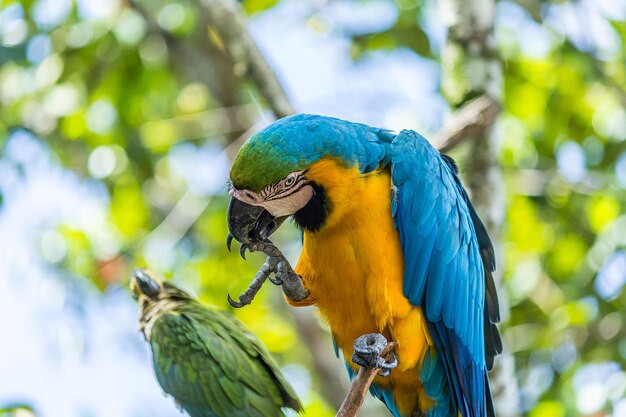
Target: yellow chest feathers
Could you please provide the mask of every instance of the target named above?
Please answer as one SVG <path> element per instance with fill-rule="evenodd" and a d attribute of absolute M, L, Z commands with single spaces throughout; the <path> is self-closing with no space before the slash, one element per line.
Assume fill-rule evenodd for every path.
<path fill-rule="evenodd" d="M 356 369 L 350 360 L 354 340 L 362 334 L 378 332 L 399 343 L 395 350 L 398 357 L 398 366 L 388 378 L 376 377 L 374 383 L 384 386 L 392 385 L 396 404 L 401 412 L 408 415 L 418 406 L 423 411 L 429 409 L 434 402 L 427 397 L 415 370 L 420 367 L 427 350 L 432 344 L 421 308 L 411 305 L 403 294 L 402 288 L 404 265 L 399 236 L 394 227 L 391 212 L 391 181 L 388 171 L 378 171 L 362 176 L 357 169 L 345 169 L 332 160 L 321 160 L 309 169 L 307 176 L 323 187 L 331 207 L 325 223 L 318 232 L 305 232 L 302 253 L 296 268 L 310 294 L 307 299 L 294 305 L 316 304 L 323 319 L 329 324 L 337 346 L 344 351 L 344 357 L 350 366 Z"/>
<path fill-rule="evenodd" d="M 350 343 L 361 334 L 369 332 L 384 332 L 394 317 L 405 317 L 412 308 L 402 293 L 403 260 L 398 235 L 393 224 L 390 203 L 391 181 L 388 171 L 377 171 L 362 176 L 357 168 L 343 168 L 334 160 L 325 159 L 315 164 L 309 170 L 306 176 L 324 188 L 331 208 L 325 224 L 319 231 L 313 233 L 305 232 L 303 250 L 296 271 L 303 276 L 304 283 L 311 294 L 310 301 L 317 305 L 323 318 L 329 323 L 334 335 Z M 343 340 L 337 340 L 339 345 L 343 345 Z"/>

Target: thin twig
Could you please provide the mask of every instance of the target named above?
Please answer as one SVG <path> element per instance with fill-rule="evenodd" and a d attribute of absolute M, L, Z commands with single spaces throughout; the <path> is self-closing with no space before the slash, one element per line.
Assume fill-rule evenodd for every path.
<path fill-rule="evenodd" d="M 377 368 L 369 368 L 361 367 L 357 375 L 354 379 L 347 394 L 345 399 L 335 417 L 355 417 L 363 403 L 370 386 L 372 382 L 380 370 Z M 393 350 L 396 346 L 398 342 L 389 342 L 383 351 L 380 356 L 384 358 L 386 361 L 390 360 Z"/>

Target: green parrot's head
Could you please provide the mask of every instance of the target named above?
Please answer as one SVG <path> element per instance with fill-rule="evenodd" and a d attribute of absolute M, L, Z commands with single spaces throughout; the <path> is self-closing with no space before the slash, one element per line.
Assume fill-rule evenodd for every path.
<path fill-rule="evenodd" d="M 297 224 L 304 229 L 315 231 L 321 227 L 327 214 L 326 210 L 333 205 L 325 197 L 325 189 L 307 176 L 313 165 L 323 159 L 333 159 L 345 167 L 357 167 L 363 173 L 369 172 L 387 163 L 389 143 L 394 136 L 390 131 L 325 116 L 299 114 L 281 119 L 254 135 L 243 145 L 234 161 L 230 174 L 230 189 L 231 199 L 228 212 L 229 240 L 233 237 L 244 244 L 266 241 L 268 236 L 274 232 L 287 217 L 293 216 Z"/>
<path fill-rule="evenodd" d="M 182 299 L 191 298 L 187 293 L 181 290 L 168 281 L 160 274 L 150 269 L 142 268 L 137 268 L 131 273 L 130 288 L 135 299 L 137 299 L 143 308 L 145 303 L 154 302 L 173 298 Z"/>
<path fill-rule="evenodd" d="M 187 293 L 181 290 L 167 280 L 161 275 L 155 271 L 148 269 L 138 268 L 132 271 L 130 282 L 130 288 L 134 297 L 138 301 L 140 308 L 140 328 L 146 339 L 150 341 L 151 330 L 156 319 L 162 314 L 168 311 L 175 309 L 180 305 L 187 302 L 192 299 Z"/>

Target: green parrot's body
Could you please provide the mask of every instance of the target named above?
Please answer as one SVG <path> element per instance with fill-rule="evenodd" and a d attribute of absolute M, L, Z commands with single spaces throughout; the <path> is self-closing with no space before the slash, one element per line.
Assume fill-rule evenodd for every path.
<path fill-rule="evenodd" d="M 172 396 L 181 407 L 192 417 L 275 417 L 284 415 L 283 408 L 291 408 L 299 412 L 301 407 L 294 392 L 279 371 L 277 366 L 261 343 L 242 323 L 226 312 L 204 306 L 168 282 L 159 282 L 149 270 L 135 271 L 131 285 L 141 307 L 140 326 L 153 352 L 153 365 L 157 379 L 164 391 Z"/>

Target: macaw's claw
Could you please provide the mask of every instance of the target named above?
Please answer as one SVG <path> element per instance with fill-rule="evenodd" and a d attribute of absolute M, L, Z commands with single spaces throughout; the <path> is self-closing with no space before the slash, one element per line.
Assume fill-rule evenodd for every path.
<path fill-rule="evenodd" d="M 352 356 L 352 361 L 360 366 L 368 368 L 376 368 L 380 369 L 379 375 L 384 376 L 388 376 L 392 370 L 397 366 L 397 357 L 394 352 L 390 353 L 391 358 L 387 361 L 382 355 L 388 344 L 386 339 L 382 334 L 374 333 L 362 335 L 354 341 L 354 352 Z"/>
<path fill-rule="evenodd" d="M 273 277 L 268 277 L 268 278 L 273 284 L 278 286 L 283 285 L 284 281 L 281 278 L 277 277 L 271 278 Z"/>
<path fill-rule="evenodd" d="M 229 233 L 226 240 L 226 244 L 229 252 L 231 252 L 231 248 L 232 242 L 234 238 L 234 236 L 230 233 Z"/>
<path fill-rule="evenodd" d="M 243 307 L 247 304 L 242 301 L 241 300 L 242 296 L 240 296 L 240 301 L 236 301 L 231 298 L 230 294 L 227 294 L 227 298 L 229 303 L 232 307 L 239 308 Z"/>
<path fill-rule="evenodd" d="M 240 248 L 240 252 L 239 252 L 241 257 L 245 260 L 246 260 L 245 254 L 246 250 L 249 250 L 249 245 L 247 244 L 242 244 Z"/>

